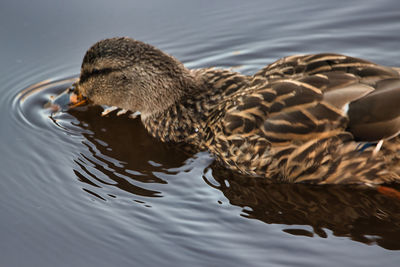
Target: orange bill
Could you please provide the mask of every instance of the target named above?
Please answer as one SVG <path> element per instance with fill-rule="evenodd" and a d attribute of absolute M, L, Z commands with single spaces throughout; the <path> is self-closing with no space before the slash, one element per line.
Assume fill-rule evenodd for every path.
<path fill-rule="evenodd" d="M 86 98 L 76 90 L 74 86 L 71 86 L 71 87 L 67 89 L 57 96 L 54 100 L 52 104 L 59 107 L 62 110 L 66 110 L 80 106 L 81 106 L 87 103 L 87 98 Z"/>
<path fill-rule="evenodd" d="M 69 105 L 70 108 L 73 108 L 78 106 L 85 105 L 87 103 L 87 99 L 84 97 L 79 93 L 77 94 L 73 91 L 74 92 L 70 93 L 69 100 L 70 100 Z"/>

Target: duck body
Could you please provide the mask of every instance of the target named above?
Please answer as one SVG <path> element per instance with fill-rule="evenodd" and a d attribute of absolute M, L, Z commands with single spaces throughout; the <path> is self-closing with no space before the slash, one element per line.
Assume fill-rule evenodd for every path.
<path fill-rule="evenodd" d="M 400 174 L 397 136 L 400 130 L 400 77 L 398 69 L 378 65 L 368 61 L 337 54 L 300 55 L 283 58 L 265 67 L 251 77 L 227 70 L 209 68 L 205 69 L 189 70 L 174 58 L 149 45 L 127 38 L 113 38 L 101 41 L 88 50 L 82 64 L 81 77 L 75 86 L 75 91 L 95 104 L 104 104 L 141 112 L 142 122 L 150 134 L 165 142 L 182 142 L 190 144 L 201 150 L 208 150 L 220 162 L 228 168 L 250 176 L 261 176 L 276 182 L 303 182 L 321 184 L 344 183 L 380 184 L 400 181 Z M 374 144 L 385 139 L 382 149 L 376 150 Z M 364 150 L 365 144 L 373 144 Z"/>

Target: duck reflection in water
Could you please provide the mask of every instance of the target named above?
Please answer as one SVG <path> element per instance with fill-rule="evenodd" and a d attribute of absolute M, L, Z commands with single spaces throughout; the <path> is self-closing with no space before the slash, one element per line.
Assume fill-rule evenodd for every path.
<path fill-rule="evenodd" d="M 261 178 L 250 178 L 233 172 L 222 167 L 216 163 L 204 170 L 204 179 L 206 183 L 222 192 L 232 205 L 243 207 L 243 216 L 252 219 L 256 219 L 269 224 L 279 224 L 288 226 L 284 231 L 289 234 L 297 235 L 326 237 L 331 230 L 334 236 L 347 237 L 353 240 L 367 244 L 376 244 L 387 249 L 394 250 L 400 250 L 400 201 L 382 194 L 371 188 L 354 185 L 331 185 L 275 184 Z M 87 156 L 82 163 L 82 156 L 76 162 L 78 167 L 75 173 L 82 182 L 92 184 L 93 178 L 107 186 L 114 186 L 135 196 L 156 197 L 163 196 L 160 192 L 145 188 L 147 184 L 163 184 L 167 182 L 153 175 L 154 172 L 163 172 L 183 166 L 186 160 L 193 156 L 190 148 L 172 146 L 165 143 L 155 141 L 146 131 L 139 119 L 131 119 L 126 115 L 117 117 L 114 112 L 104 117 L 100 116 L 101 109 L 97 107 L 91 107 L 84 111 L 76 110 L 67 111 L 76 118 L 86 140 L 84 142 L 92 155 Z M 105 175 L 111 182 L 107 183 L 88 170 L 84 174 L 85 160 L 90 161 L 96 170 Z M 114 162 L 114 171 L 107 171 L 105 161 Z M 116 167 L 118 162 L 124 162 L 124 166 Z M 149 164 L 149 162 L 158 162 L 162 169 L 156 164 Z M 305 230 L 309 225 L 313 230 Z"/>
<path fill-rule="evenodd" d="M 82 151 L 74 162 L 79 166 L 79 170 L 74 171 L 81 181 L 94 185 L 93 179 L 107 186 L 113 185 L 124 191 L 140 196 L 151 197 L 159 197 L 161 193 L 153 190 L 145 189 L 145 183 L 153 183 L 166 184 L 164 180 L 154 175 L 154 172 L 163 171 L 165 165 L 171 168 L 182 166 L 188 156 L 182 153 L 186 149 L 155 141 L 149 137 L 145 129 L 140 125 L 140 121 L 132 119 L 126 116 L 100 116 L 101 108 L 95 107 L 89 107 L 82 112 L 78 109 L 68 111 L 77 119 L 78 131 L 87 139 L 83 143 L 89 152 L 88 156 Z M 86 167 L 87 165 L 95 167 L 105 179 L 100 178 Z"/>

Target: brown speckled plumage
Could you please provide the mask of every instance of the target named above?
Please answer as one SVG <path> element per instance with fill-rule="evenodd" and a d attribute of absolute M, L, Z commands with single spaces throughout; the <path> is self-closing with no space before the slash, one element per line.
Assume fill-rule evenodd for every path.
<path fill-rule="evenodd" d="M 229 168 L 251 176 L 262 176 L 275 181 L 284 182 L 335 183 L 359 183 L 374 184 L 400 182 L 399 151 L 400 146 L 397 136 L 400 130 L 400 79 L 398 69 L 378 65 L 361 59 L 335 54 L 300 55 L 287 57 L 268 65 L 252 76 L 246 76 L 232 71 L 217 69 L 188 70 L 176 59 L 147 44 L 127 38 L 113 38 L 99 42 L 89 49 L 83 61 L 80 81 L 76 85 L 76 90 L 94 104 L 102 104 L 141 112 L 142 121 L 146 128 L 154 137 L 166 142 L 185 142 L 203 150 L 208 150 L 223 164 Z M 367 142 L 377 142 L 385 139 L 382 149 L 374 152 L 375 146 L 360 148 Z"/>

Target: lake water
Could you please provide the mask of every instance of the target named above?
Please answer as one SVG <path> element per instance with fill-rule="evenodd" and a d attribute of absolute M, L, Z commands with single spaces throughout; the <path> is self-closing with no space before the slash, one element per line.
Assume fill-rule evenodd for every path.
<path fill-rule="evenodd" d="M 126 1 L 104 1 L 2 0 L 0 4 L 0 141 L 0 266 L 400 266 L 400 201 L 380 194 L 373 190 L 347 186 L 324 186 L 268 184 L 265 180 L 235 175 L 218 166 L 205 151 L 192 154 L 172 145 L 158 142 L 148 135 L 139 120 L 113 114 L 102 118 L 100 107 L 86 107 L 53 116 L 43 106 L 50 98 L 70 85 L 78 75 L 82 58 L 87 48 L 100 39 L 116 36 L 128 36 L 150 43 L 175 56 L 190 68 L 211 67 L 234 68 L 242 73 L 250 74 L 281 57 L 299 53 L 336 52 L 364 58 L 386 65 L 400 66 L 400 2 L 395 0 L 331 1 Z"/>

